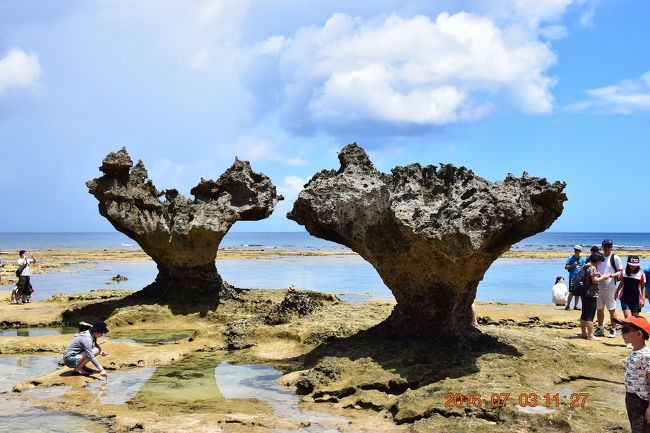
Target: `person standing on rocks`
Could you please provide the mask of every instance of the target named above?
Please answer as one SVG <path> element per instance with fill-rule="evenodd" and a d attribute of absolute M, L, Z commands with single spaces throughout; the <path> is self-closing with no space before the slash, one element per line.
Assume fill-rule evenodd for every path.
<path fill-rule="evenodd" d="M 602 241 L 603 255 L 606 260 L 598 265 L 598 272 L 602 275 L 612 275 L 612 278 L 606 279 L 599 283 L 599 294 L 597 304 L 597 316 L 598 326 L 595 332 L 596 336 L 605 336 L 604 323 L 604 308 L 608 310 L 610 318 L 610 330 L 608 334 L 608 338 L 614 338 L 616 335 L 615 323 L 611 321 L 616 315 L 616 303 L 615 294 L 617 286 L 617 279 L 620 278 L 620 272 L 622 268 L 622 263 L 620 257 L 612 253 L 613 241 L 608 238 Z"/>
<path fill-rule="evenodd" d="M 568 287 L 571 287 L 574 276 L 575 277 L 585 264 L 585 259 L 580 257 L 582 250 L 582 245 L 574 245 L 574 254 L 567 259 L 565 266 L 565 270 L 567 270 L 569 274 L 569 282 Z M 570 292 L 567 298 L 565 310 L 570 310 L 570 306 L 572 298 L 574 297 Z M 579 310 L 578 304 L 579 300 L 579 296 L 575 296 L 574 310 Z"/>
<path fill-rule="evenodd" d="M 107 357 L 108 353 L 104 352 L 97 343 L 97 339 L 108 332 L 106 324 L 101 321 L 96 321 L 89 330 L 77 333 L 74 337 L 72 341 L 65 350 L 63 356 L 63 361 L 66 366 L 74 369 L 74 374 L 81 375 L 90 375 L 96 371 L 85 367 L 89 361 L 93 363 L 103 378 L 107 377 L 106 372 L 96 357 L 98 355 Z"/>
<path fill-rule="evenodd" d="M 627 264 L 622 276 L 621 282 L 616 291 L 615 298 L 619 299 L 625 319 L 631 316 L 639 316 L 642 308 L 645 303 L 645 288 L 646 284 L 645 273 L 641 270 L 639 257 L 635 255 L 630 255 L 627 260 Z"/>
<path fill-rule="evenodd" d="M 20 304 L 30 302 L 31 293 L 33 291 L 30 280 L 31 276 L 31 272 L 30 265 L 37 262 L 32 252 L 28 253 L 24 250 L 20 250 L 19 253 L 19 259 L 17 260 L 18 268 L 16 274 L 19 278 L 17 285 L 17 303 Z"/>
<path fill-rule="evenodd" d="M 608 279 L 612 275 L 601 275 L 598 271 L 598 265 L 606 259 L 602 254 L 597 253 L 591 255 L 584 269 L 586 285 L 586 292 L 582 297 L 582 303 L 583 307 L 580 319 L 582 337 L 591 340 L 600 340 L 595 335 L 593 328 L 593 322 L 597 307 L 597 301 L 599 294 L 599 283 Z"/>

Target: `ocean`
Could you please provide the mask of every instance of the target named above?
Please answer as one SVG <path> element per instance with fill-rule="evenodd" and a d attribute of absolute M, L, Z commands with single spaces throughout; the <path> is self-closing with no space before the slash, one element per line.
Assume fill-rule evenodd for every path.
<path fill-rule="evenodd" d="M 358 256 L 336 255 L 332 256 L 304 256 L 217 260 L 217 266 L 222 277 L 238 288 L 286 288 L 292 285 L 299 289 L 308 289 L 342 294 L 343 299 L 353 302 L 361 302 L 368 299 L 393 299 L 392 294 L 371 265 Z M 494 262 L 478 286 L 477 300 L 531 303 L 550 303 L 550 292 L 556 276 L 567 276 L 564 266 L 565 259 L 525 259 L 501 258 Z M 38 274 L 33 276 L 34 299 L 45 299 L 56 293 L 73 293 L 102 288 L 118 288 L 139 289 L 154 281 L 157 271 L 154 261 L 101 261 L 91 266 L 85 265 L 72 268 L 73 272 Z M 134 241 L 119 233 L 0 233 L 0 251 L 24 249 L 39 251 L 45 256 L 48 249 L 111 249 L 138 248 Z M 617 248 L 650 249 L 650 233 L 542 233 L 520 242 L 513 248 L 520 250 L 565 250 L 570 255 L 574 244 L 580 243 L 587 247 L 608 238 L 613 240 Z M 348 251 L 345 247 L 313 237 L 305 233 L 254 233 L 232 232 L 224 238 L 221 247 L 231 249 L 277 249 Z M 111 277 L 119 273 L 128 277 L 128 281 L 113 284 Z M 2 286 L 1 290 L 10 290 L 9 286 Z M 6 261 L 14 257 L 4 257 Z"/>
<path fill-rule="evenodd" d="M 0 251 L 25 249 L 31 250 L 98 249 L 139 249 L 137 243 L 118 231 L 108 233 L 0 233 Z M 523 240 L 513 246 L 513 250 L 550 251 L 567 251 L 569 254 L 576 243 L 585 246 L 600 245 L 603 239 L 613 239 L 615 249 L 650 250 L 650 233 L 544 232 Z M 222 241 L 220 248 L 266 248 L 320 250 L 347 250 L 346 247 L 314 237 L 305 232 L 229 232 Z"/>

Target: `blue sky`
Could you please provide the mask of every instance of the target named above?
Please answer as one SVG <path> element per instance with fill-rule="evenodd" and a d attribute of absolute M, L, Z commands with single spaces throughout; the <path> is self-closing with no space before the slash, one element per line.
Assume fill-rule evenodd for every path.
<path fill-rule="evenodd" d="M 565 211 L 551 229 L 557 231 L 650 231 L 647 221 L 650 205 L 643 195 L 649 171 L 650 111 L 650 2 L 635 0 L 475 0 L 445 1 L 371 0 L 314 2 L 301 0 L 95 1 L 0 1 L 0 186 L 3 193 L 0 231 L 111 231 L 113 227 L 98 214 L 96 201 L 87 191 L 84 182 L 99 175 L 98 167 L 106 153 L 126 146 L 133 159 L 142 159 L 158 189 L 177 187 L 186 196 L 200 178 L 217 178 L 237 157 L 250 160 L 254 169 L 270 176 L 286 199 L 266 221 L 236 223 L 235 231 L 294 231 L 302 228 L 285 217 L 304 182 L 321 169 L 338 168 L 337 150 L 354 141 L 365 147 L 378 168 L 388 172 L 394 165 L 451 163 L 470 167 L 477 175 L 495 181 L 511 172 L 567 182 Z"/>

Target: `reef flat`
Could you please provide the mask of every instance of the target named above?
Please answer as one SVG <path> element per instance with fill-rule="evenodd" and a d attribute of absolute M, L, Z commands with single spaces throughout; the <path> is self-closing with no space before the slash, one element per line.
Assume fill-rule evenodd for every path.
<path fill-rule="evenodd" d="M 413 432 L 496 432 L 511 431 L 606 432 L 627 430 L 622 381 L 624 360 L 628 352 L 620 338 L 590 342 L 577 337 L 579 313 L 552 306 L 531 304 L 479 303 L 480 327 L 476 332 L 461 339 L 441 339 L 435 334 L 406 339 L 380 326 L 394 308 L 394 302 L 376 301 L 353 305 L 338 300 L 335 296 L 310 292 L 267 290 L 242 290 L 209 313 L 174 314 L 170 307 L 156 304 L 140 305 L 123 304 L 131 291 L 105 290 L 76 295 L 62 296 L 21 306 L 9 305 L 6 292 L 0 300 L 0 320 L 4 329 L 29 329 L 67 325 L 91 311 L 108 322 L 110 333 L 99 342 L 111 356 L 101 359 L 110 374 L 105 390 L 97 378 L 73 376 L 62 366 L 43 376 L 34 376 L 15 384 L 11 393 L 0 398 L 28 402 L 50 413 L 67 412 L 91 417 L 108 424 L 113 431 L 166 431 L 225 432 L 320 431 Z M 280 372 L 277 382 L 289 395 L 300 395 L 299 413 L 288 417 L 268 402 L 254 397 L 227 399 L 213 376 L 223 363 L 270 366 Z M 0 337 L 0 352 L 3 356 L 60 355 L 71 338 L 70 334 Z M 144 375 L 143 385 L 122 401 L 109 399 L 112 381 L 125 381 L 124 374 Z M 45 398 L 37 393 L 61 391 L 60 397 Z M 308 416 L 318 413 L 317 422 Z"/>

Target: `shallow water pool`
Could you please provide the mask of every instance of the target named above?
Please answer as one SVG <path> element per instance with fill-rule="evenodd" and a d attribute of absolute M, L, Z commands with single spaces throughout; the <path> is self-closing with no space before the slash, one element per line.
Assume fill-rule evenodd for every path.
<path fill-rule="evenodd" d="M 104 433 L 109 430 L 104 423 L 90 420 L 84 417 L 63 413 L 55 413 L 44 411 L 25 401 L 19 399 L 20 395 L 17 396 L 10 392 L 14 385 L 22 380 L 47 374 L 58 368 L 59 356 L 47 356 L 41 355 L 31 356 L 1 355 L 0 360 L 0 431 L 16 433 Z M 27 391 L 26 395 L 41 398 L 49 398 L 59 396 L 66 391 L 65 387 L 55 387 L 47 390 L 33 390 Z"/>

